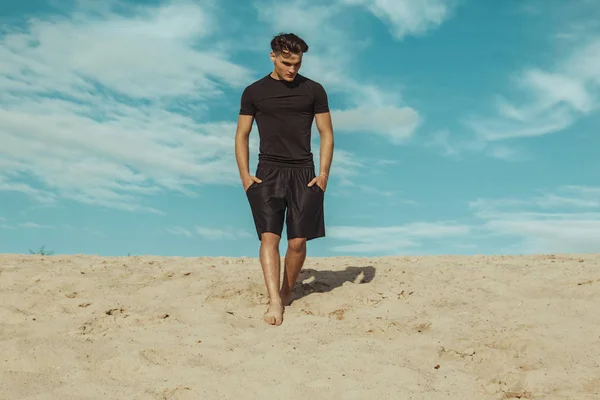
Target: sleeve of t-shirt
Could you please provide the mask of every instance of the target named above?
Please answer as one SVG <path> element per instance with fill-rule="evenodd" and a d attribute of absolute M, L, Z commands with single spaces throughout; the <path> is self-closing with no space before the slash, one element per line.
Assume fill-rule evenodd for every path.
<path fill-rule="evenodd" d="M 256 109 L 253 96 L 252 97 L 252 92 L 250 87 L 246 87 L 241 96 L 240 107 L 239 115 L 250 115 L 254 116 L 256 112 Z"/>
<path fill-rule="evenodd" d="M 328 97 L 326 92 L 322 85 L 317 83 L 314 89 L 314 114 L 329 112 Z"/>

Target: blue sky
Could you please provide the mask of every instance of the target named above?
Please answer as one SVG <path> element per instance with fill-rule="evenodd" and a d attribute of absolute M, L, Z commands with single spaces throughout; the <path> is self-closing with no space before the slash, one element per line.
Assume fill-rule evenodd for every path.
<path fill-rule="evenodd" d="M 484 254 L 600 251 L 600 112 L 600 6 L 595 0 L 552 0 L 488 2 L 469 0 L 334 0 L 325 6 L 315 0 L 287 1 L 38 1 L 0 3 L 0 253 L 26 253 L 43 245 L 57 254 L 80 253 L 107 255 L 256 256 L 259 244 L 235 165 L 234 138 L 240 95 L 245 86 L 270 72 L 269 41 L 279 31 L 291 31 L 303 37 L 310 45 L 301 73 L 323 84 L 329 94 L 336 146 L 326 198 L 327 237 L 309 243 L 309 256 L 372 256 L 406 254 Z M 256 167 L 258 137 L 256 126 L 251 135 L 251 169 Z M 319 138 L 314 129 L 313 152 L 318 160 Z"/>

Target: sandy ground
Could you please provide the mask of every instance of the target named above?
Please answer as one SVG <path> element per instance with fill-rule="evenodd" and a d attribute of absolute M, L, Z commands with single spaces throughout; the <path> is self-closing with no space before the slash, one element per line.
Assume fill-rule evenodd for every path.
<path fill-rule="evenodd" d="M 600 255 L 572 255 L 472 257 L 309 258 L 295 290 L 296 301 L 286 309 L 284 324 L 273 328 L 262 321 L 267 298 L 257 258 L 193 258 L 0 255 L 0 399 L 17 399 L 291 399 L 600 399 Z"/>

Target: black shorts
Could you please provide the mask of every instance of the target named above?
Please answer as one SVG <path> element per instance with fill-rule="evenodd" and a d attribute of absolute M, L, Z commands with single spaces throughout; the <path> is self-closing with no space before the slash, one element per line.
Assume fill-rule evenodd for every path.
<path fill-rule="evenodd" d="M 259 163 L 255 175 L 263 181 L 259 183 L 253 182 L 246 191 L 259 240 L 263 232 L 269 232 L 282 236 L 284 221 L 286 224 L 288 240 L 295 238 L 305 238 L 309 240 L 325 236 L 324 211 L 324 191 L 316 184 L 309 188 L 308 184 L 315 176 L 315 167 L 284 167 Z"/>

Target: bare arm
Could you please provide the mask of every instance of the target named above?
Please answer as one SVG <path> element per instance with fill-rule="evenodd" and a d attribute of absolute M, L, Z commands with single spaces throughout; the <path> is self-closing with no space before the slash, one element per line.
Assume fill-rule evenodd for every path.
<path fill-rule="evenodd" d="M 315 114 L 315 119 L 317 128 L 320 134 L 320 174 L 324 174 L 328 178 L 332 160 L 334 147 L 334 139 L 333 130 L 330 112 L 321 113 Z"/>
<path fill-rule="evenodd" d="M 249 167 L 249 137 L 254 119 L 252 115 L 239 115 L 237 125 L 235 140 L 235 153 L 240 176 L 242 180 L 250 176 Z"/>

